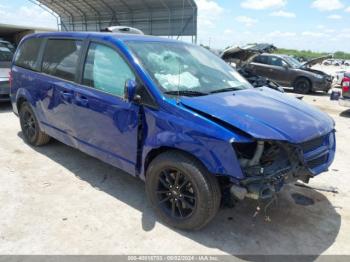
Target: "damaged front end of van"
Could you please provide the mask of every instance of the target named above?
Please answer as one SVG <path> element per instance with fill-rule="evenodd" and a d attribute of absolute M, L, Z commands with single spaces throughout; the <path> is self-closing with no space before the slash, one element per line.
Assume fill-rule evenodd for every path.
<path fill-rule="evenodd" d="M 325 135 L 300 144 L 292 144 L 287 142 L 273 141 L 258 141 L 250 143 L 233 143 L 242 171 L 246 178 L 242 179 L 239 184 L 235 184 L 231 186 L 230 191 L 235 197 L 242 200 L 246 197 L 254 199 L 265 199 L 270 198 L 277 192 L 281 191 L 285 184 L 293 183 L 299 180 L 308 183 L 309 179 L 327 170 L 334 158 L 335 144 L 334 132 Z"/>
<path fill-rule="evenodd" d="M 242 173 L 232 175 L 229 183 L 223 183 L 225 188 L 237 199 L 241 200 L 245 198 L 260 199 L 270 198 L 276 193 L 281 191 L 286 184 L 293 183 L 298 180 L 308 183 L 309 179 L 314 177 L 323 172 L 327 171 L 334 159 L 336 145 L 334 121 L 327 115 L 292 97 L 287 96 L 266 88 L 228 93 L 218 94 L 213 97 L 200 97 L 195 99 L 187 98 L 182 99 L 182 103 L 195 112 L 204 116 L 214 122 L 224 125 L 233 132 L 245 136 L 246 141 L 232 139 L 231 143 L 235 157 L 232 161 L 236 162 Z"/>

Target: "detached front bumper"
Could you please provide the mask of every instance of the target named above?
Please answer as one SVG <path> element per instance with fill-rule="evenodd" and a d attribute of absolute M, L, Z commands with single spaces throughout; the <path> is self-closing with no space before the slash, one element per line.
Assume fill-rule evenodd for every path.
<path fill-rule="evenodd" d="M 4 80 L 0 79 L 0 102 L 6 101 L 10 101 L 10 84 L 8 79 Z"/>
<path fill-rule="evenodd" d="M 272 197 L 274 193 L 280 192 L 285 184 L 293 183 L 299 180 L 306 182 L 311 178 L 316 176 L 323 172 L 327 171 L 334 159 L 336 146 L 335 132 L 333 131 L 325 135 L 300 144 L 291 144 L 276 142 L 282 150 L 275 154 L 270 165 L 264 166 L 260 164 L 255 166 L 242 168 L 246 177 L 242 179 L 239 184 L 235 184 L 231 186 L 230 191 L 232 195 L 239 199 L 243 199 L 246 197 L 256 199 L 264 199 Z M 262 161 L 268 151 L 264 151 Z"/>

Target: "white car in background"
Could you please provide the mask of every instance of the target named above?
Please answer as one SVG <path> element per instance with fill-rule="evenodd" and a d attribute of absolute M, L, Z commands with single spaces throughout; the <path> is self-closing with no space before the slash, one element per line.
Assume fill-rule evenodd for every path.
<path fill-rule="evenodd" d="M 0 102 L 7 101 L 9 101 L 10 85 L 10 69 L 12 60 L 14 53 L 14 51 L 10 49 L 12 47 L 7 45 L 10 42 L 2 41 L 0 43 Z"/>
<path fill-rule="evenodd" d="M 340 70 L 342 71 L 338 71 L 335 73 L 334 84 L 336 86 L 342 86 L 342 82 L 345 75 L 350 75 L 350 70 Z"/>
<path fill-rule="evenodd" d="M 335 59 L 329 59 L 325 60 L 322 64 L 328 66 L 328 65 L 339 66 L 343 65 L 343 60 Z"/>
<path fill-rule="evenodd" d="M 333 61 L 333 59 L 329 59 L 325 60 L 322 64 L 323 65 L 332 65 Z"/>

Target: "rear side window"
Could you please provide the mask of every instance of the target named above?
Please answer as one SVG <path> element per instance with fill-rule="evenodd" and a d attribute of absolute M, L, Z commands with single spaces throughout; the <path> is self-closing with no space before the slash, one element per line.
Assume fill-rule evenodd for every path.
<path fill-rule="evenodd" d="M 82 45 L 82 41 L 80 40 L 57 39 L 53 40 L 49 39 L 47 43 L 44 54 L 43 59 L 42 68 L 42 72 L 50 75 L 64 79 L 70 81 L 74 81 L 77 69 L 78 62 L 81 50 Z"/>
<path fill-rule="evenodd" d="M 119 96 L 123 97 L 125 82 L 130 79 L 135 80 L 136 78 L 129 66 L 119 54 L 113 49 L 107 46 L 99 44 L 92 43 L 89 48 L 89 49 L 84 69 L 83 84 L 92 87 L 110 94 Z"/>
<path fill-rule="evenodd" d="M 17 66 L 36 71 L 38 68 L 38 56 L 41 46 L 43 39 L 39 38 L 32 38 L 27 40 L 20 45 L 20 47 L 16 54 L 15 61 L 15 65 Z"/>
<path fill-rule="evenodd" d="M 258 57 L 254 58 L 254 62 L 257 63 L 264 64 L 268 64 L 268 57 L 266 56 L 256 56 Z"/>

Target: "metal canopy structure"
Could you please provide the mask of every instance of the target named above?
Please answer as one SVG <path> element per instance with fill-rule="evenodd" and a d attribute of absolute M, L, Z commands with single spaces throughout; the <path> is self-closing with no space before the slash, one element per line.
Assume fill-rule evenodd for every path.
<path fill-rule="evenodd" d="M 42 28 L 30 26 L 13 25 L 9 24 L 0 24 L 0 39 L 6 40 L 16 44 L 17 45 L 24 36 L 30 34 L 42 32 L 48 32 L 55 31 L 49 28 Z"/>
<path fill-rule="evenodd" d="M 33 2 L 47 10 L 48 8 L 58 19 L 58 24 L 62 31 L 99 31 L 107 27 L 116 25 L 129 26 L 137 28 L 141 30 L 146 34 L 160 36 L 191 36 L 192 40 L 196 41 L 197 33 L 197 6 L 194 0 L 28 0 Z"/>

